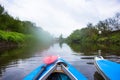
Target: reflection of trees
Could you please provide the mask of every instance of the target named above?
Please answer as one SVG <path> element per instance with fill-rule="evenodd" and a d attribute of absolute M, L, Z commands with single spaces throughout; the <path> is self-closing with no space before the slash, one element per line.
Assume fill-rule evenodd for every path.
<path fill-rule="evenodd" d="M 83 55 L 87 55 L 98 54 L 98 50 L 101 50 L 102 51 L 102 55 L 120 55 L 120 46 L 119 45 L 111 44 L 105 44 L 107 45 L 99 44 L 86 43 L 82 44 L 84 43 L 79 44 L 71 43 L 72 44 L 68 44 L 72 49 L 74 51 L 80 53 L 78 52 L 83 53 L 85 54 Z"/>
<path fill-rule="evenodd" d="M 102 51 L 102 55 L 120 55 L 120 46 L 115 44 L 108 44 L 104 45 L 103 44 L 99 45 L 99 46 Z"/>
<path fill-rule="evenodd" d="M 60 49 L 61 47 L 62 49 L 63 42 L 59 42 Z"/>
<path fill-rule="evenodd" d="M 6 48 L 8 49 L 4 49 L 0 50 L 0 75 L 2 75 L 2 73 L 8 65 L 12 62 L 14 62 L 11 64 L 17 64 L 17 61 L 20 59 L 24 59 L 31 56 L 31 52 L 28 52 L 26 48 Z M 27 55 L 27 53 L 28 53 L 28 54 Z"/>
<path fill-rule="evenodd" d="M 79 53 L 80 51 L 80 53 L 84 53 L 84 55 L 90 55 L 97 51 L 98 49 L 97 50 L 97 45 L 85 44 L 76 44 L 72 43 L 74 44 L 69 44 L 72 50 Z"/>
<path fill-rule="evenodd" d="M 13 64 L 17 64 L 17 61 L 21 59 L 23 60 L 29 58 L 34 55 L 35 52 L 37 51 L 41 51 L 45 49 L 48 49 L 50 47 L 48 46 L 39 46 L 35 47 L 36 46 L 32 47 L 23 47 L 17 48 L 19 47 L 15 48 L 10 48 L 4 49 L 0 49 L 0 77 L 2 73 L 4 71 L 8 65 L 10 65 L 11 61 L 12 63 Z"/>
<path fill-rule="evenodd" d="M 3 66 L 7 66 L 7 64 L 9 64 L 11 62 L 17 62 L 17 60 L 22 59 L 24 59 L 30 57 L 32 54 L 32 52 L 30 48 L 29 50 L 25 48 L 11 48 L 13 49 L 9 48 L 11 49 L 7 49 L 4 51 L 0 52 L 1 53 L 0 56 L 0 67 Z"/>

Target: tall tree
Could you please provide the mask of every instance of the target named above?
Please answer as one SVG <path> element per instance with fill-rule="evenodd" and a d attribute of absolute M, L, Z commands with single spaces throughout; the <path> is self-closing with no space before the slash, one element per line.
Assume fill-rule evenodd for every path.
<path fill-rule="evenodd" d="M 3 8 L 0 4 L 0 15 L 4 13 L 4 6 Z"/>

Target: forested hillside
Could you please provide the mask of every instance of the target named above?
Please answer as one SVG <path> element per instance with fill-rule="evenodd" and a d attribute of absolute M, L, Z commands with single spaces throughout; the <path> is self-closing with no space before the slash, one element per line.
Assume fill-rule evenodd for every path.
<path fill-rule="evenodd" d="M 33 42 L 31 43 L 38 42 L 42 43 L 51 42 L 49 41 L 53 39 L 53 38 L 48 32 L 44 31 L 41 27 L 37 27 L 35 24 L 35 23 L 28 21 L 22 21 L 18 19 L 20 18 L 14 18 L 11 16 L 5 11 L 4 7 L 0 5 L 0 41 L 1 43 L 4 42 L 20 43 Z"/>
<path fill-rule="evenodd" d="M 101 42 L 99 43 L 115 43 L 120 44 L 120 13 L 118 13 L 113 17 L 109 18 L 102 21 L 100 21 L 95 25 L 91 24 L 93 23 L 88 23 L 87 27 L 80 29 L 75 30 L 67 39 L 67 42 L 70 43 L 84 43 L 88 42 L 95 43 Z"/>

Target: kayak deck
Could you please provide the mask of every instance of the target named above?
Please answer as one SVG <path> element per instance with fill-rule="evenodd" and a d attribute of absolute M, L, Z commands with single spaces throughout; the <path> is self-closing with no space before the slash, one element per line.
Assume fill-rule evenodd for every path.
<path fill-rule="evenodd" d="M 87 78 L 83 75 L 71 65 L 67 62 L 61 58 L 60 57 L 57 61 L 49 65 L 47 65 L 42 73 L 42 74 L 39 75 L 39 78 L 35 79 L 35 77 L 41 70 L 44 66 L 44 64 L 40 66 L 32 72 L 27 76 L 23 79 L 26 80 L 52 80 L 50 79 L 55 80 L 87 80 Z M 54 79 L 57 78 L 59 79 Z"/>
<path fill-rule="evenodd" d="M 120 64 L 118 64 L 118 63 L 107 60 L 100 57 L 95 57 L 95 65 L 99 73 L 107 80 L 120 80 Z"/>

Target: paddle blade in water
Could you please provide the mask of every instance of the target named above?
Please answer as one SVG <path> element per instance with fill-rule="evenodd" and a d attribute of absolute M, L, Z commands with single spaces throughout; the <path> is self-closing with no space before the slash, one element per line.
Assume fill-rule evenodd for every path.
<path fill-rule="evenodd" d="M 44 63 L 48 65 L 56 61 L 58 57 L 59 56 L 48 56 L 50 57 L 45 57 L 43 61 L 44 61 Z"/>

